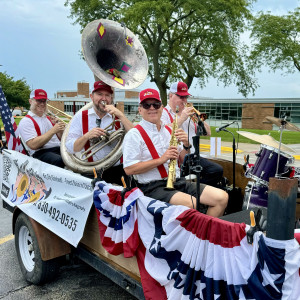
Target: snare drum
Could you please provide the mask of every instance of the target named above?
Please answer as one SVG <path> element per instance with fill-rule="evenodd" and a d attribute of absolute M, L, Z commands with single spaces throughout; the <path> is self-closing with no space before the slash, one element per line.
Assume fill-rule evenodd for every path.
<path fill-rule="evenodd" d="M 275 148 L 265 145 L 261 145 L 260 151 L 257 155 L 258 157 L 253 167 L 248 170 L 246 175 L 250 176 L 253 179 L 260 183 L 260 184 L 268 186 L 270 177 L 274 177 L 276 173 L 277 164 L 278 158 L 278 153 L 279 155 L 278 175 L 286 173 L 290 169 L 285 165 L 292 163 L 295 159 L 290 155 L 281 151 Z"/>
<path fill-rule="evenodd" d="M 250 209 L 254 207 L 267 207 L 268 199 L 268 187 L 264 185 L 257 184 L 256 182 L 248 182 L 247 187 L 246 185 L 243 203 L 243 210 Z"/>

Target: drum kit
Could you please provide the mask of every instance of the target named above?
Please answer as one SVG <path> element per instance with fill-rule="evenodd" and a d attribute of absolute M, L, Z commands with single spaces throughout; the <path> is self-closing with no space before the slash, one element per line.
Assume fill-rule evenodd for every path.
<path fill-rule="evenodd" d="M 269 135 L 261 135 L 244 131 L 238 131 L 238 134 L 255 141 L 261 143 L 260 151 L 256 154 L 257 158 L 255 164 L 246 171 L 245 175 L 254 180 L 247 183 L 245 190 L 243 205 L 243 210 L 255 207 L 267 207 L 268 201 L 268 195 L 269 179 L 272 177 L 282 178 L 283 177 L 290 177 L 290 175 L 294 166 L 294 157 L 286 152 L 295 152 L 293 149 L 285 145 L 281 142 L 282 138 L 282 133 L 284 129 L 295 131 L 300 131 L 300 128 L 288 122 L 284 119 L 280 119 L 273 117 L 266 117 L 267 120 L 280 127 L 281 134 L 279 142 Z M 298 186 L 298 192 L 300 189 L 300 182 Z M 294 177 L 297 177 L 297 172 L 295 172 Z M 294 168 L 295 171 L 298 168 Z"/>

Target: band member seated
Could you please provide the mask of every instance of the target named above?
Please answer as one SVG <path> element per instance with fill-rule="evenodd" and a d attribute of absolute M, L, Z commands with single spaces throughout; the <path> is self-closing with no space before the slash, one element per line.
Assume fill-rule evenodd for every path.
<path fill-rule="evenodd" d="M 164 108 L 161 119 L 165 124 L 169 124 L 173 123 L 176 111 L 177 106 L 179 110 L 178 115 L 178 126 L 182 128 L 188 135 L 191 146 L 190 153 L 194 153 L 195 151 L 193 144 L 193 136 L 195 136 L 197 132 L 197 124 L 189 118 L 195 113 L 193 107 L 186 107 L 188 97 L 190 96 L 187 85 L 183 82 L 177 82 L 172 84 L 170 88 L 168 105 Z M 215 186 L 220 182 L 223 176 L 223 170 L 222 166 L 207 159 L 201 156 L 200 161 L 200 165 L 202 166 L 201 177 L 200 182 L 210 185 Z M 211 134 L 211 130 L 209 124 L 203 120 L 204 129 L 209 137 Z"/>
<path fill-rule="evenodd" d="M 99 137 L 104 136 L 108 133 L 105 128 L 113 122 L 113 115 L 121 121 L 126 131 L 130 130 L 134 126 L 125 116 L 122 112 L 113 105 L 114 95 L 112 88 L 102 81 L 96 81 L 94 84 L 94 89 L 90 95 L 93 105 L 89 110 L 81 111 L 77 112 L 71 122 L 67 139 L 66 144 L 67 151 L 72 154 L 89 148 L 91 144 L 97 142 Z M 119 160 L 113 167 L 104 171 L 101 177 L 106 182 L 122 185 L 121 177 L 125 175 L 123 168 Z M 97 161 L 107 156 L 113 149 L 115 145 L 114 143 L 107 145 L 95 153 L 90 159 L 90 161 Z M 118 121 L 115 126 L 121 126 Z M 118 128 L 112 128 L 111 131 L 114 131 Z"/>
<path fill-rule="evenodd" d="M 176 129 L 175 136 L 182 145 L 174 146 L 169 146 L 172 129 L 161 122 L 161 117 L 163 109 L 159 94 L 155 89 L 146 89 L 140 92 L 140 102 L 138 110 L 142 118 L 141 122 L 133 129 L 126 134 L 123 144 L 123 163 L 126 174 L 133 175 L 137 182 L 138 187 L 143 191 L 146 196 L 173 204 L 178 205 L 184 205 L 192 208 L 196 208 L 196 183 L 192 182 L 187 182 L 184 178 L 180 178 L 179 168 L 176 163 L 176 181 L 174 185 L 175 190 L 165 190 L 168 173 L 168 163 L 170 159 L 183 160 L 190 147 L 187 135 L 182 128 Z M 200 190 L 200 194 L 201 211 L 215 217 L 222 216 L 227 205 L 228 198 L 228 194 L 222 190 L 201 183 Z"/>
<path fill-rule="evenodd" d="M 48 100 L 46 91 L 40 89 L 36 89 L 31 92 L 29 101 L 30 103 L 30 110 L 26 116 L 21 120 L 18 126 L 22 140 L 26 143 L 30 155 L 44 162 L 61 167 L 65 166 L 60 154 L 60 140 L 65 127 L 65 124 L 56 118 L 51 118 L 45 114 L 47 110 L 47 102 Z"/>

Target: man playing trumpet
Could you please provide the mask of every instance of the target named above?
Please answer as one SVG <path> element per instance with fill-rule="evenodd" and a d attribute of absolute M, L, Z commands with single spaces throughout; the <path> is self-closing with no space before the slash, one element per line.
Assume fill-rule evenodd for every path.
<path fill-rule="evenodd" d="M 109 134 L 105 128 L 111 124 L 113 120 L 113 115 L 121 121 L 126 131 L 132 128 L 133 124 L 129 121 L 123 113 L 113 105 L 113 91 L 111 87 L 102 81 L 96 81 L 94 84 L 94 88 L 90 96 L 94 105 L 88 110 L 77 112 L 72 120 L 69 131 L 66 143 L 66 147 L 69 153 L 73 154 L 85 149 L 87 150 L 91 144 L 98 140 L 100 137 L 104 137 Z M 119 161 L 111 168 L 104 171 L 102 175 L 102 179 L 108 182 L 122 185 L 121 178 L 125 174 L 122 166 Z M 89 158 L 89 161 L 97 161 L 107 156 L 111 152 L 114 147 L 114 144 L 110 144 L 95 152 L 92 157 Z M 120 127 L 119 121 L 113 129 L 112 127 L 110 131 L 114 131 Z"/>
<path fill-rule="evenodd" d="M 123 144 L 123 159 L 124 169 L 127 175 L 133 175 L 137 182 L 139 188 L 143 191 L 146 196 L 172 204 L 179 205 L 184 205 L 192 208 L 196 208 L 196 193 L 197 187 L 195 182 L 187 182 L 184 178 L 180 178 L 180 171 L 176 163 L 176 180 L 174 183 L 174 189 L 166 189 L 168 173 L 168 161 L 175 159 L 181 161 L 188 152 L 190 146 L 187 135 L 181 127 L 175 131 L 175 136 L 182 145 L 174 146 L 170 144 L 172 129 L 161 122 L 161 117 L 163 109 L 159 94 L 155 89 L 146 89 L 140 92 L 140 97 L 139 112 L 142 117 L 142 121 L 133 129 L 126 134 Z M 228 194 L 222 190 L 207 185 L 201 184 L 200 189 L 200 210 L 214 217 L 222 216 L 227 205 L 228 198 Z"/>
<path fill-rule="evenodd" d="M 65 124 L 57 119 L 55 120 L 46 115 L 47 107 L 47 102 L 48 100 L 46 91 L 40 89 L 36 89 L 31 92 L 29 101 L 30 103 L 30 110 L 26 116 L 19 122 L 19 129 L 22 140 L 26 143 L 29 154 L 38 159 L 47 163 L 61 167 L 65 166 L 60 154 L 60 140 L 65 127 Z"/>
<path fill-rule="evenodd" d="M 161 119 L 163 123 L 168 124 L 172 124 L 175 116 L 176 105 L 179 109 L 178 116 L 178 127 L 180 127 L 188 134 L 189 140 L 191 146 L 190 153 L 194 153 L 195 150 L 193 144 L 193 136 L 195 136 L 197 132 L 197 125 L 191 117 L 195 114 L 195 109 L 191 106 L 187 106 L 187 100 L 190 95 L 188 92 L 188 86 L 183 82 L 177 82 L 172 84 L 170 88 L 168 105 L 164 108 Z M 223 174 L 223 168 L 218 164 L 201 157 L 200 161 L 200 165 L 202 166 L 201 178 L 201 182 L 207 184 L 214 186 L 218 184 L 222 178 Z M 210 126 L 204 120 L 203 123 L 204 127 L 208 136 L 212 135 L 211 134 Z"/>

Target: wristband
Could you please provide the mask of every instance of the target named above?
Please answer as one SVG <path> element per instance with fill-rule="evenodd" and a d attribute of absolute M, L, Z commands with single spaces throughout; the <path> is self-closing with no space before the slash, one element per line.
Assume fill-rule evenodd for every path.
<path fill-rule="evenodd" d="M 183 146 L 184 150 L 188 151 L 188 150 L 192 148 L 192 146 L 190 144 L 187 148 L 184 144 Z"/>

